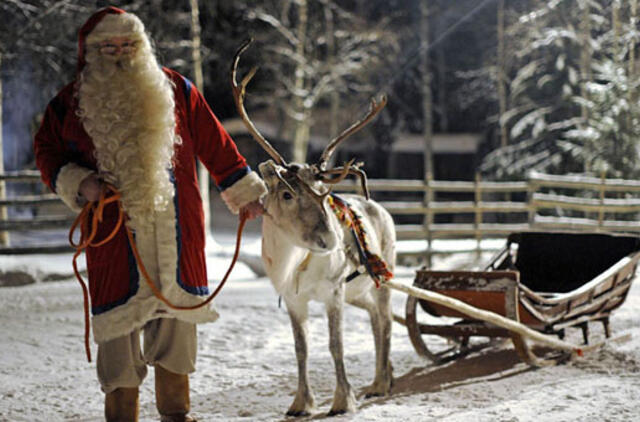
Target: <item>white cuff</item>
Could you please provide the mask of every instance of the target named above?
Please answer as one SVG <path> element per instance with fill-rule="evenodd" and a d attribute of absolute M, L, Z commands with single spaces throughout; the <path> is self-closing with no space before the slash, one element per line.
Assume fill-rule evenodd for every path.
<path fill-rule="evenodd" d="M 250 172 L 221 193 L 222 198 L 229 209 L 234 214 L 238 214 L 241 208 L 245 205 L 258 199 L 267 193 L 266 185 L 260 177 L 254 172 Z"/>
<path fill-rule="evenodd" d="M 89 175 L 96 172 L 92 170 L 78 165 L 74 163 L 69 163 L 61 168 L 56 179 L 56 191 L 57 193 L 65 204 L 74 211 L 79 212 L 81 209 L 81 204 L 77 203 L 78 197 L 78 189 L 81 182 Z"/>

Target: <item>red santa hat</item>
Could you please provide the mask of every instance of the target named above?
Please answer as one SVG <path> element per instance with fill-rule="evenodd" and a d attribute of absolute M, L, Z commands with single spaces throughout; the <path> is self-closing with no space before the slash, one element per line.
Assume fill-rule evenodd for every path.
<path fill-rule="evenodd" d="M 138 39 L 144 36 L 144 26 L 138 17 L 121 9 L 115 7 L 109 6 L 98 11 L 91 16 L 80 29 L 78 43 L 78 73 L 82 70 L 86 64 L 85 55 L 87 45 L 97 43 L 104 40 L 115 37 L 124 37 L 134 39 Z"/>

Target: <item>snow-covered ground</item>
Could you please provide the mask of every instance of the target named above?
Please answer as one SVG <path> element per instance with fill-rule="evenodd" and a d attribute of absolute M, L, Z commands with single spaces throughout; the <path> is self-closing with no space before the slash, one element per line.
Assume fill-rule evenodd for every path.
<path fill-rule="evenodd" d="M 629 421 L 640 420 L 640 285 L 637 279 L 625 304 L 613 314 L 611 323 L 614 336 L 631 333 L 631 341 L 612 343 L 575 361 L 556 367 L 533 370 L 520 361 L 509 343 L 503 343 L 443 366 L 435 366 L 419 357 L 412 347 L 404 326 L 393 323 L 392 351 L 395 381 L 392 396 L 365 400 L 361 391 L 372 381 L 374 369 L 373 342 L 366 313 L 356 308 L 347 308 L 345 315 L 345 358 L 349 378 L 359 395 L 359 409 L 353 414 L 330 418 L 336 421 Z M 95 365 L 86 362 L 83 344 L 82 294 L 76 280 L 69 278 L 63 281 L 37 283 L 22 287 L 0 288 L 0 421 L 102 421 L 103 397 L 96 380 Z M 194 414 L 204 421 L 281 421 L 294 395 L 297 377 L 294 351 L 288 317 L 267 279 L 257 278 L 246 266 L 239 264 L 231 279 L 215 302 L 222 316 L 217 323 L 199 326 L 198 371 L 192 377 L 192 405 Z M 315 390 L 319 414 L 299 420 L 325 419 L 333 394 L 334 381 L 332 360 L 327 346 L 326 319 L 321 305 L 315 303 L 310 312 L 310 377 Z M 70 255 L 48 256 L 0 257 L 0 271 L 19 270 L 29 272 L 40 281 L 49 273 L 65 274 L 70 271 Z M 141 421 L 157 420 L 153 399 L 153 370 L 141 387 Z M 228 263 L 217 247 L 210 249 L 208 266 L 215 284 Z M 463 254 L 436 262 L 439 268 L 450 269 L 467 263 Z M 397 279 L 410 283 L 414 276 L 414 268 L 397 268 Z M 395 314 L 403 314 L 405 297 L 394 291 L 393 305 Z M 579 330 L 571 330 L 567 340 L 580 342 Z M 259 247 L 255 239 L 244 250 L 256 251 Z M 428 338 L 429 345 L 441 342 L 440 338 Z M 600 327 L 593 326 L 594 335 L 601 335 Z"/>

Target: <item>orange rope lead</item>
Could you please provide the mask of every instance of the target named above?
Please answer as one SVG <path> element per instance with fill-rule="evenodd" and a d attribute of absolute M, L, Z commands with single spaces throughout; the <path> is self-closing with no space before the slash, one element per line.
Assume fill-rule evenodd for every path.
<path fill-rule="evenodd" d="M 75 274 L 83 290 L 83 295 L 85 330 L 84 342 L 87 359 L 91 363 L 91 354 L 89 342 L 90 332 L 89 301 L 89 290 L 77 267 L 77 259 L 87 247 L 96 247 L 101 246 L 113 239 L 124 222 L 125 214 L 120 201 L 121 195 L 113 185 L 105 184 L 98 201 L 86 204 L 71 226 L 69 234 L 69 241 L 72 247 L 76 249 L 72 263 Z M 155 296 L 170 308 L 176 310 L 194 310 L 207 305 L 218 295 L 232 271 L 239 256 L 242 234 L 247 218 L 246 213 L 240 212 L 235 249 L 231 263 L 221 282 L 212 294 L 201 303 L 190 306 L 180 306 L 172 304 L 161 292 L 150 277 L 139 255 L 131 230 L 125 225 L 127 236 L 138 266 L 145 280 Z M 118 201 L 118 221 L 112 232 L 103 240 L 96 243 L 92 242 L 97 234 L 98 223 L 102 222 L 105 205 Z M 80 238 L 78 243 L 73 242 L 73 234 L 80 225 Z M 109 190 L 114 194 L 107 199 L 106 195 Z"/>

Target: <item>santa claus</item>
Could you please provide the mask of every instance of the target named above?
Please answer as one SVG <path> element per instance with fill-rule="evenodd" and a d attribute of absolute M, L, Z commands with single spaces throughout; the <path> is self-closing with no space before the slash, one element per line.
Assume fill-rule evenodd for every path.
<path fill-rule="evenodd" d="M 196 177 L 196 156 L 207 167 L 222 192 L 222 197 L 232 212 L 245 212 L 255 217 L 262 211 L 258 200 L 266 191 L 260 178 L 252 172 L 198 90 L 183 76 L 159 65 L 143 24 L 134 14 L 111 7 L 95 12 L 80 30 L 78 70 L 75 80 L 64 88 L 49 104 L 34 143 L 36 161 L 45 183 L 74 210 L 79 210 L 84 202 L 98 199 L 103 183 L 108 182 L 117 188 L 142 262 L 164 296 L 174 305 L 187 306 L 201 303 L 209 293 L 204 251 L 205 233 L 202 205 Z M 94 339 L 98 346 L 97 373 L 104 394 L 106 420 L 137 420 L 139 386 L 145 377 L 148 364 L 155 367 L 156 403 L 163 421 L 190 421 L 188 374 L 195 371 L 196 345 L 196 323 L 212 322 L 219 316 L 211 306 L 182 311 L 171 309 L 157 298 L 142 279 L 124 227 L 120 227 L 113 239 L 101 246 L 88 248 L 86 252 Z M 107 237 L 116 227 L 118 208 L 114 203 L 106 207 L 95 241 Z M 140 333 L 145 337 L 140 349 Z"/>

